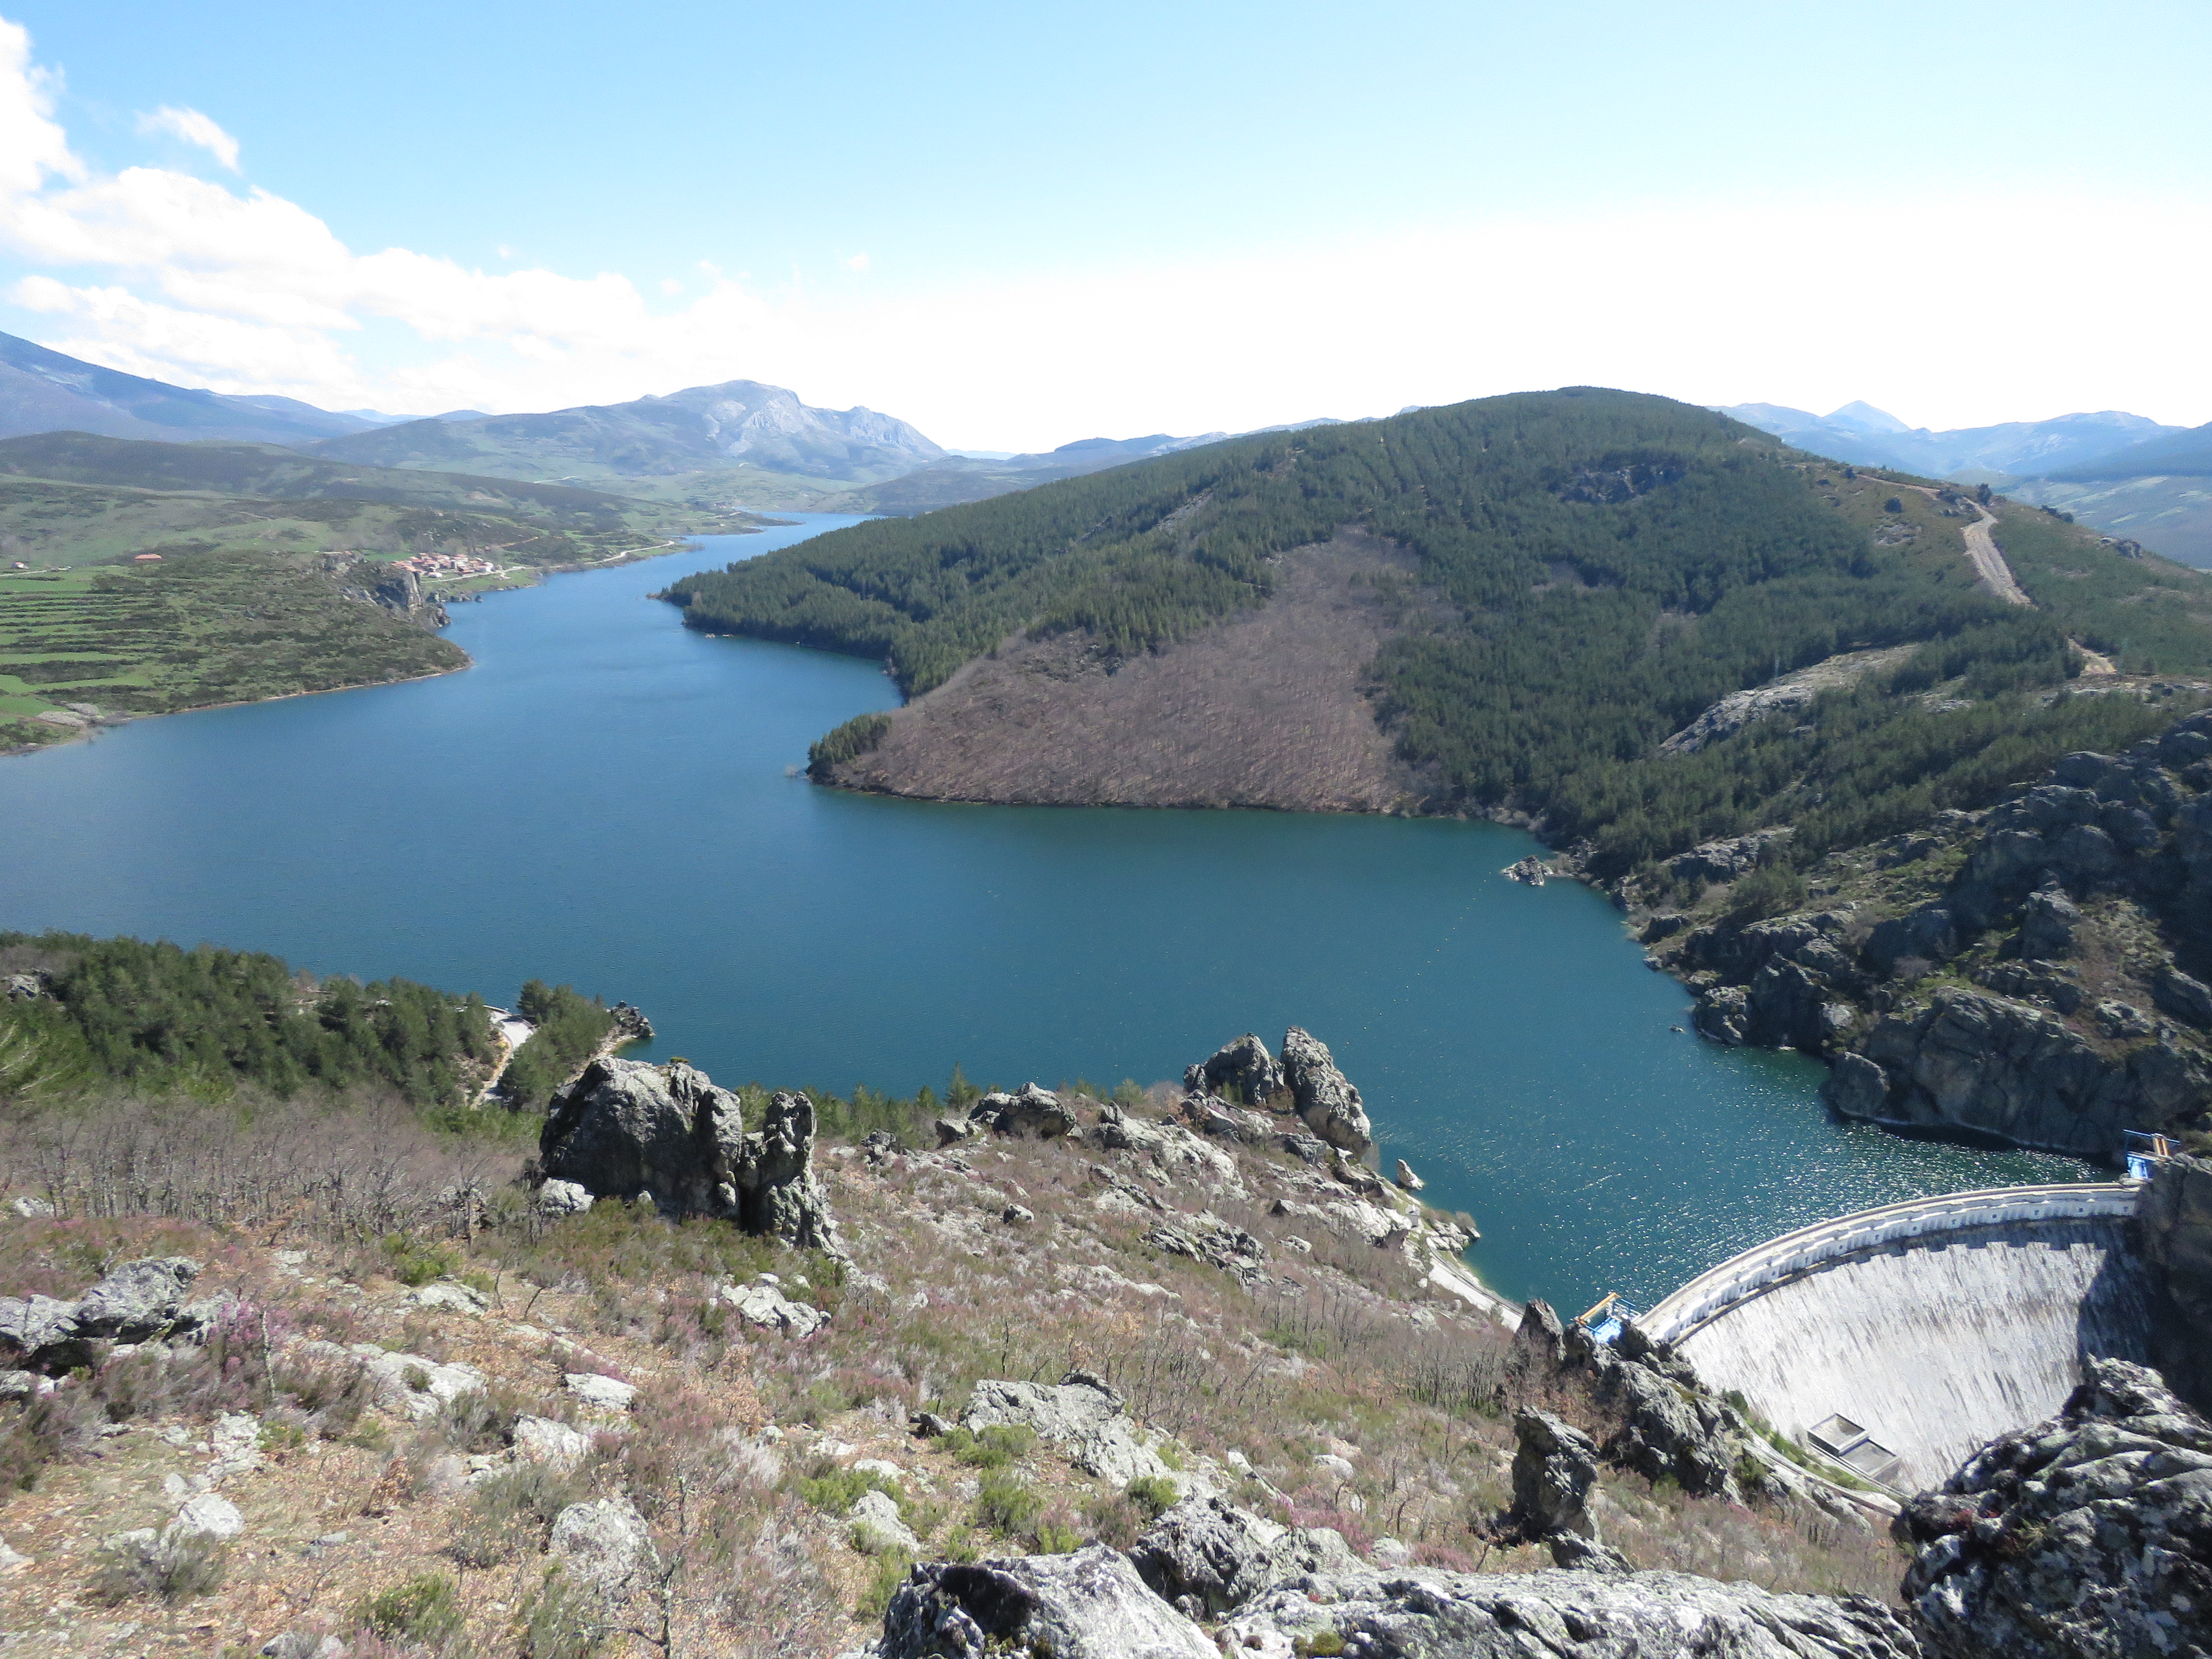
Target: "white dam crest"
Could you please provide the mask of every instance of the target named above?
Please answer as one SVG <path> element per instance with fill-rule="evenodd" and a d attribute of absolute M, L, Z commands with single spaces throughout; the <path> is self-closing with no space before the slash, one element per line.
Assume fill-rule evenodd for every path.
<path fill-rule="evenodd" d="M 1785 1436 L 1827 1443 L 1862 1473 L 1907 1492 L 1936 1485 L 1989 1439 L 2054 1414 L 2078 1382 L 2084 1355 L 2146 1362 L 2158 1285 L 2130 1240 L 2140 1185 L 2113 1183 L 2025 1187 L 1953 1194 L 1859 1212 L 1781 1236 L 1699 1275 L 1638 1321 L 1648 1336 L 1673 1344 L 1716 1391 L 1738 1390 Z"/>

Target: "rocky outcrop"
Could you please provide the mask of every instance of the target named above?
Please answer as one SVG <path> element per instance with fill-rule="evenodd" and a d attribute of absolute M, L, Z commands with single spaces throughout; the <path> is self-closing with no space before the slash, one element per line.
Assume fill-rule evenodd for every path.
<path fill-rule="evenodd" d="M 1507 1517 L 1522 1538 L 1537 1542 L 1561 1532 L 1595 1540 L 1598 1528 L 1588 1512 L 1587 1501 L 1598 1474 L 1598 1449 L 1589 1437 L 1547 1411 L 1523 1408 L 1516 1414 L 1516 1451 L 1511 1468 L 1512 1501 Z"/>
<path fill-rule="evenodd" d="M 1171 1472 L 1154 1450 L 1141 1439 L 1120 1395 L 1103 1380 L 1085 1371 L 1070 1371 L 1056 1387 L 1016 1381 L 988 1379 L 976 1383 L 958 1424 L 971 1431 L 999 1424 L 1024 1425 L 1054 1444 L 1077 1468 L 1121 1487 L 1137 1478 L 1169 1476 Z"/>
<path fill-rule="evenodd" d="M 190 1299 L 189 1292 L 202 1271 L 200 1263 L 184 1257 L 139 1259 L 115 1267 L 73 1303 L 37 1294 L 23 1299 L 0 1297 L 0 1360 L 15 1366 L 58 1374 L 92 1362 L 94 1342 L 142 1343 L 160 1340 L 196 1340 L 231 1304 L 227 1298 Z"/>
<path fill-rule="evenodd" d="M 1689 1656 L 1726 1656 L 1726 1659 L 1920 1659 L 1920 1648 L 1905 1620 L 1869 1598 L 1771 1594 L 1745 1583 L 1726 1583 L 1670 1571 L 1625 1574 L 1562 1571 L 1516 1575 L 1474 1575 L 1425 1571 L 1368 1572 L 1276 1589 L 1245 1607 L 1219 1632 L 1223 1650 L 1286 1659 L 1293 1652 L 1338 1651 L 1371 1659 L 1687 1659 Z"/>
<path fill-rule="evenodd" d="M 1297 1114 L 1316 1137 L 1355 1155 L 1364 1153 L 1372 1144 L 1372 1129 L 1358 1091 L 1336 1066 L 1327 1046 L 1299 1027 L 1291 1027 L 1284 1038 L 1281 1064 L 1285 1083 L 1292 1093 Z"/>
<path fill-rule="evenodd" d="M 706 1073 L 679 1062 L 663 1067 L 613 1058 L 594 1060 L 576 1080 L 553 1096 L 540 1145 L 539 1167 L 545 1177 L 574 1182 L 595 1197 L 646 1195 L 670 1214 L 700 1213 L 732 1220 L 750 1232 L 775 1237 L 790 1245 L 842 1254 L 827 1202 L 812 1166 L 817 1124 L 812 1103 L 803 1093 L 774 1094 L 758 1133 L 744 1132 L 740 1097 L 713 1084 Z"/>
<path fill-rule="evenodd" d="M 1165 1510 L 1128 1553 L 1139 1575 L 1153 1591 L 1191 1618 L 1213 1620 L 1279 1583 L 1321 1574 L 1334 1576 L 1362 1571 L 1364 1566 L 1334 1528 L 1288 1528 L 1208 1494 L 1188 1497 Z"/>
<path fill-rule="evenodd" d="M 1682 1659 L 1702 1654 L 1735 1659 L 1922 1659 L 1914 1633 L 1897 1612 L 1866 1598 L 1783 1595 L 1675 1573 L 1473 1575 L 1424 1569 L 1315 1571 L 1243 1601 L 1213 1640 L 1147 1586 L 1125 1558 L 1100 1544 L 1071 1555 L 917 1565 L 890 1601 L 876 1653 L 883 1659 L 982 1659 L 988 1654 L 1053 1656 L 1053 1659 L 1217 1659 L 1223 1652 L 1285 1659 L 1296 1653 L 1354 1653 L 1364 1659 Z"/>
<path fill-rule="evenodd" d="M 1012 1094 L 999 1091 L 983 1095 L 970 1109 L 968 1122 L 975 1127 L 1000 1133 L 1050 1139 L 1073 1133 L 1078 1126 L 1074 1114 L 1053 1093 L 1031 1082 Z"/>
<path fill-rule="evenodd" d="M 1942 853 L 1953 873 L 1940 890 L 1893 913 L 1879 882 L 1861 881 L 1864 854 L 1842 860 L 1843 890 L 1874 896 L 1747 924 L 1726 921 L 1684 930 L 1679 917 L 1654 918 L 1644 937 L 1699 994 L 1694 1027 L 1715 1042 L 1796 1048 L 1835 1061 L 1827 1099 L 1843 1115 L 1904 1126 L 1966 1128 L 2034 1146 L 2111 1158 L 2128 1128 L 2176 1128 L 2204 1121 L 2212 1088 L 2212 713 L 2193 715 L 2118 756 L 2081 752 L 2063 757 L 2044 781 L 1980 814 L 1948 811 L 1872 850 L 1875 867 L 1889 870 Z M 1745 837 L 1682 854 L 1668 867 L 1676 877 L 1733 880 L 1759 860 Z"/>
<path fill-rule="evenodd" d="M 882 1659 L 983 1659 L 987 1654 L 1052 1655 L 1052 1659 L 1219 1659 L 1218 1650 L 1195 1626 L 1149 1589 L 1125 1557 L 1105 1546 L 1095 1544 L 1074 1553 L 977 1562 L 920 1564 L 890 1599 L 878 1651 Z"/>
<path fill-rule="evenodd" d="M 2087 1656 L 2191 1655 L 2212 1651 L 2212 1425 L 2172 1397 L 2155 1373 L 2123 1361 L 2089 1359 L 2084 1381 L 2056 1419 L 1999 1438 L 1968 1462 L 1942 1489 L 1913 1500 L 1900 1526 L 1919 1551 L 1905 1579 L 1904 1592 L 1940 1659 L 2087 1659 Z"/>
<path fill-rule="evenodd" d="M 1842 653 L 1757 686 L 1733 692 L 1704 711 L 1689 725 L 1660 744 L 1661 754 L 1687 755 L 1735 734 L 1748 725 L 1779 715 L 1794 715 L 1828 691 L 1848 685 L 1909 655 L 1911 647 L 1890 647 Z"/>
<path fill-rule="evenodd" d="M 2175 1391 L 2201 1411 L 2212 1411 L 2212 1162 L 2191 1156 L 2161 1159 L 2137 1202 L 2136 1224 L 2142 1255 L 2158 1275 L 2166 1306 L 2152 1322 L 2153 1353 Z"/>
<path fill-rule="evenodd" d="M 363 559 L 349 564 L 344 576 L 352 584 L 341 588 L 347 597 L 371 604 L 429 629 L 443 629 L 451 620 L 443 603 L 427 594 L 417 574 L 392 563 Z"/>
<path fill-rule="evenodd" d="M 1285 1087 L 1282 1068 L 1255 1034 L 1247 1033 L 1217 1051 L 1212 1057 L 1186 1068 L 1182 1083 L 1188 1091 L 1220 1096 L 1243 1106 L 1263 1106 Z"/>
<path fill-rule="evenodd" d="M 2096 1157 L 2116 1153 L 2126 1129 L 2171 1121 L 2201 1109 L 2212 1084 L 2212 1069 L 2197 1052 L 2163 1039 L 2141 1043 L 2116 1056 L 2056 1013 L 2026 1002 L 1983 992 L 1947 989 L 1921 1006 L 1880 1019 L 1863 1037 L 1849 1070 L 1839 1070 L 1826 1089 L 1826 1099 L 1844 1115 L 1899 1125 L 1965 1127 L 2021 1145 Z"/>

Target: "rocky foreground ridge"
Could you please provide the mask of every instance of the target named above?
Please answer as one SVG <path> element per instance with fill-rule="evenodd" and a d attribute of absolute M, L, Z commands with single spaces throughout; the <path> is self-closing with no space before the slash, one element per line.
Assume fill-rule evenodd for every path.
<path fill-rule="evenodd" d="M 0 1455 L 15 1483 L 0 1505 L 0 1622 L 39 1651 L 139 1652 L 162 1644 L 314 1659 L 587 1655 L 1166 1656 L 1201 1654 L 1899 1659 L 2211 1650 L 2212 1531 L 2200 1495 L 2212 1431 L 2147 1370 L 2099 1364 L 2059 1420 L 2001 1440 L 1889 1531 L 1892 1504 L 1826 1481 L 1633 1326 L 1610 1346 L 1535 1302 L 1516 1311 L 1483 1289 L 1459 1259 L 1470 1232 L 1365 1165 L 1366 1107 L 1318 1039 L 1294 1028 L 1276 1050 L 1249 1034 L 1190 1067 L 1184 1085 L 1110 1099 L 1035 1085 L 962 1097 L 902 1126 L 831 1141 L 807 1097 L 723 1089 L 691 1066 L 599 1060 L 554 1102 L 536 1159 L 504 1183 L 426 1163 L 412 1231 L 322 1226 L 308 1202 L 254 1230 L 118 1213 L 83 1142 L 1 1214 Z M 2197 1249 L 2198 1167 L 2179 1159 L 2172 1247 Z"/>
<path fill-rule="evenodd" d="M 1645 915 L 1640 927 L 1655 963 L 1682 977 L 1698 994 L 1693 1021 L 1700 1035 L 1724 1043 L 1793 1047 L 1832 1061 L 1827 1098 L 1844 1115 L 1895 1126 L 1967 1129 L 2028 1146 L 2116 1159 L 2125 1131 L 2204 1132 L 2212 1122 L 2212 720 L 2194 714 L 2120 755 L 2070 754 L 2042 781 L 1984 812 L 1938 812 L 1922 830 L 1828 858 L 1806 873 L 1820 903 L 1792 913 L 1748 921 L 1703 907 Z M 1669 861 L 1674 886 L 1730 883 L 1759 867 L 1781 830 L 1698 848 Z"/>

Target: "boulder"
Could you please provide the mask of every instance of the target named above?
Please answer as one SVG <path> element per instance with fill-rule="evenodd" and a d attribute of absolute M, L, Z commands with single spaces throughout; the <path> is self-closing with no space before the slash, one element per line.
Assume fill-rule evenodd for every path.
<path fill-rule="evenodd" d="M 237 1537 L 244 1528 L 243 1515 L 234 1503 L 211 1491 L 193 1497 L 179 1508 L 171 1523 L 171 1530 L 178 1534 L 196 1533 L 221 1540 Z"/>
<path fill-rule="evenodd" d="M 578 1182 L 556 1179 L 545 1181 L 538 1190 L 538 1203 L 541 1212 L 552 1217 L 586 1213 L 595 1202 L 593 1195 Z"/>
<path fill-rule="evenodd" d="M 1588 1497 L 1597 1476 L 1597 1447 L 1588 1437 L 1549 1412 L 1524 1408 L 1516 1414 L 1517 1449 L 1511 1468 L 1512 1498 L 1508 1518 L 1525 1540 L 1540 1540 L 1562 1532 L 1595 1540 L 1598 1528 L 1587 1512 Z"/>
<path fill-rule="evenodd" d="M 1057 1387 L 999 1379 L 977 1382 L 959 1424 L 972 1431 L 997 1424 L 1020 1424 L 1055 1444 L 1075 1467 L 1121 1487 L 1137 1478 L 1170 1476 L 1168 1466 L 1139 1438 L 1121 1396 L 1101 1379 L 1083 1371 L 1070 1371 Z"/>
<path fill-rule="evenodd" d="M 878 1652 L 881 1659 L 982 1659 L 988 1654 L 1051 1655 L 1053 1659 L 1219 1659 L 1219 1651 L 1195 1626 L 1149 1589 L 1127 1559 L 1104 1545 L 1094 1544 L 1073 1554 L 917 1565 L 888 1605 Z"/>
<path fill-rule="evenodd" d="M 811 1102 L 804 1095 L 783 1091 L 773 1096 L 758 1133 L 743 1131 L 741 1097 L 684 1063 L 659 1066 L 610 1057 L 593 1061 L 576 1080 L 554 1095 L 540 1145 L 540 1165 L 547 1177 L 578 1186 L 594 1197 L 625 1197 L 645 1191 L 673 1214 L 702 1213 L 735 1221 L 748 1231 L 842 1255 L 824 1194 L 812 1168 L 817 1120 Z"/>
<path fill-rule="evenodd" d="M 997 1091 L 982 1096 L 970 1109 L 969 1122 L 1000 1133 L 1050 1139 L 1074 1133 L 1078 1121 L 1054 1093 L 1031 1082 L 1012 1094 Z"/>
<path fill-rule="evenodd" d="M 568 1425 L 551 1419 L 526 1414 L 516 1418 L 512 1437 L 516 1455 L 526 1461 L 566 1470 L 575 1468 L 589 1453 L 591 1443 L 588 1437 Z"/>
<path fill-rule="evenodd" d="M 9 1201 L 9 1211 L 20 1219 L 50 1219 L 54 1218 L 56 1211 L 52 1203 L 46 1199 L 27 1195 L 16 1197 Z"/>
<path fill-rule="evenodd" d="M 2212 988 L 2175 968 L 2168 967 L 2155 974 L 2152 982 L 2153 1001 L 2160 1010 L 2198 1029 L 2212 1027 Z"/>
<path fill-rule="evenodd" d="M 408 1301 L 417 1307 L 479 1316 L 489 1308 L 489 1297 L 470 1285 L 449 1279 L 440 1279 L 410 1292 Z"/>
<path fill-rule="evenodd" d="M 187 1257 L 143 1258 L 118 1267 L 91 1288 L 79 1302 L 76 1317 L 78 1331 L 85 1336 L 139 1343 L 168 1333 L 179 1321 L 202 1266 Z"/>
<path fill-rule="evenodd" d="M 461 1363 L 442 1364 L 406 1352 L 389 1352 L 373 1345 L 360 1345 L 349 1351 L 328 1343 L 311 1341 L 295 1345 L 300 1352 L 337 1360 L 350 1356 L 358 1360 L 369 1378 L 376 1403 L 383 1408 L 399 1411 L 411 1419 L 428 1418 L 462 1394 L 483 1390 L 487 1380 L 482 1371 Z"/>
<path fill-rule="evenodd" d="M 1220 1095 L 1239 1105 L 1252 1107 L 1263 1106 L 1285 1086 L 1284 1071 L 1255 1034 L 1247 1033 L 1217 1051 L 1212 1056 L 1186 1069 L 1183 1080 L 1187 1091 Z"/>
<path fill-rule="evenodd" d="M 2212 1650 L 2212 1425 L 2169 1393 L 2156 1372 L 2123 1361 L 2088 1358 L 2084 1380 L 2055 1419 L 1998 1438 L 1970 1460 L 1938 1491 L 1915 1498 L 1900 1519 L 1900 1529 L 1920 1550 L 1906 1574 L 1902 1592 L 1929 1634 L 1929 1651 L 1942 1659 L 2080 1659 L 2080 1656 L 2188 1655 Z"/>
<path fill-rule="evenodd" d="M 1211 1495 L 1194 1495 L 1180 1501 L 1162 1514 L 1127 1553 L 1139 1574 L 1153 1591 L 1191 1617 L 1214 1620 L 1275 1585 L 1316 1573 L 1340 1574 L 1362 1571 L 1362 1565 L 1339 1534 L 1329 1528 L 1287 1528 Z"/>
<path fill-rule="evenodd" d="M 2074 951 L 2075 931 L 2082 919 L 2079 908 L 2054 879 L 2029 895 L 2022 902 L 2018 944 L 2020 954 L 2025 957 L 2048 959 L 2065 957 Z"/>
<path fill-rule="evenodd" d="M 1919 1644 L 1908 1623 L 1893 1610 L 1868 1598 L 1771 1594 L 1747 1583 L 1723 1583 L 1680 1573 L 1563 1571 L 1484 1576 L 1418 1570 L 1319 1578 L 1273 1590 L 1240 1609 L 1218 1634 L 1222 1652 L 1287 1656 L 1297 1642 L 1304 1651 L 1341 1651 L 1367 1659 L 1516 1659 L 1587 1654 L 1592 1659 L 1688 1659 L 1688 1656 L 1725 1656 L 1727 1659 L 1921 1659 Z"/>
<path fill-rule="evenodd" d="M 1413 1170 L 1407 1160 L 1401 1158 L 1396 1161 L 1396 1167 L 1394 1177 L 1395 1183 L 1404 1191 L 1416 1193 L 1425 1189 L 1426 1183 Z"/>
<path fill-rule="evenodd" d="M 659 1564 L 646 1522 L 627 1498 L 592 1500 L 570 1505 L 560 1511 L 552 1528 L 547 1550 L 574 1582 L 590 1585 L 611 1599 L 637 1587 L 641 1576 Z"/>
<path fill-rule="evenodd" d="M 1207 1212 L 1195 1215 L 1178 1216 L 1156 1225 L 1146 1234 L 1146 1242 L 1171 1254 L 1223 1269 L 1249 1285 L 1261 1275 L 1267 1252 L 1263 1244 L 1253 1235 Z"/>
<path fill-rule="evenodd" d="M 896 1552 L 912 1557 L 920 1552 L 920 1540 L 904 1522 L 895 1501 L 884 1492 L 872 1489 L 863 1493 L 848 1510 L 854 1542 L 865 1553 L 874 1554 Z"/>
<path fill-rule="evenodd" d="M 747 1324 L 799 1337 L 810 1336 L 830 1322 L 829 1315 L 814 1305 L 787 1299 L 777 1285 L 757 1281 L 744 1287 L 725 1286 L 720 1295 Z"/>
<path fill-rule="evenodd" d="M 1565 1361 L 1565 1328 L 1553 1307 L 1540 1299 L 1532 1299 L 1525 1305 L 1513 1342 L 1514 1352 L 1527 1366 L 1556 1369 Z"/>
<path fill-rule="evenodd" d="M 1298 1027 L 1287 1030 L 1282 1050 L 1282 1068 L 1298 1115 L 1316 1137 L 1355 1156 L 1364 1154 L 1372 1144 L 1371 1127 L 1357 1090 L 1336 1066 L 1327 1046 Z"/>
<path fill-rule="evenodd" d="M 598 1410 L 611 1413 L 620 1413 L 630 1410 L 639 1392 L 635 1385 L 599 1373 L 573 1373 L 564 1375 L 564 1383 L 568 1392 L 586 1405 Z"/>

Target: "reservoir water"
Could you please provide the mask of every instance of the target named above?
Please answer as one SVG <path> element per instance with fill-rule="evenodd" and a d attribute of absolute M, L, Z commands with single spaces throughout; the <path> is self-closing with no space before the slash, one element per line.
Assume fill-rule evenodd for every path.
<path fill-rule="evenodd" d="M 956 1061 L 977 1082 L 1159 1080 L 1248 1029 L 1275 1042 L 1293 1022 L 1328 1041 L 1379 1123 L 1383 1159 L 1409 1158 L 1440 1206 L 1472 1211 L 1485 1233 L 1470 1260 L 1500 1290 L 1580 1308 L 1609 1288 L 1648 1301 L 1755 1241 L 1833 1212 L 1958 1188 L 2084 1176 L 2074 1160 L 1915 1141 L 1832 1121 L 1815 1098 L 1822 1067 L 1802 1056 L 1720 1049 L 1686 1035 L 1686 993 L 1646 969 L 1607 901 L 1571 883 L 1524 888 L 1498 873 L 1534 844 L 1492 824 L 1283 814 L 932 805 L 836 793 L 793 775 L 813 737 L 897 695 L 872 662 L 684 631 L 676 609 L 645 597 L 684 571 L 748 556 L 851 520 L 814 516 L 798 526 L 456 606 L 451 635 L 477 665 L 440 679 L 141 721 L 61 750 L 0 762 L 0 928 L 120 933 L 274 951 L 316 973 L 404 976 L 504 1002 L 532 975 L 640 1005 L 656 1021 L 659 1054 L 683 1054 L 724 1081 L 940 1091 Z"/>

